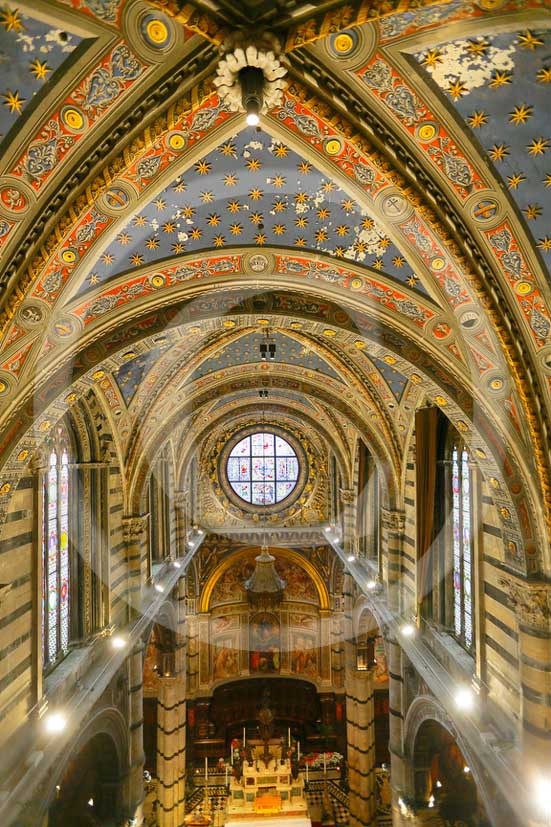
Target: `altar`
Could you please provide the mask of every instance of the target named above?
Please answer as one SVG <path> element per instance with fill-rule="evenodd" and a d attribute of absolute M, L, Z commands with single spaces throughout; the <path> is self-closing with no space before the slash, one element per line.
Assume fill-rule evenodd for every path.
<path fill-rule="evenodd" d="M 310 827 L 311 822 L 308 816 L 308 808 L 304 788 L 304 780 L 301 774 L 293 771 L 291 759 L 279 757 L 280 751 L 275 743 L 272 750 L 257 745 L 249 747 L 247 759 L 242 762 L 239 773 L 231 777 L 227 808 L 227 824 L 236 827 L 244 824 L 248 827 L 262 819 L 262 827 L 270 825 L 289 825 L 289 827 Z"/>

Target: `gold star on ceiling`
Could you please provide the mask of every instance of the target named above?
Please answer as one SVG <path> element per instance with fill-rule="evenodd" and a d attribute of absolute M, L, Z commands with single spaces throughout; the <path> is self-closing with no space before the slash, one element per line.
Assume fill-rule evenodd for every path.
<path fill-rule="evenodd" d="M 249 171 L 257 171 L 261 169 L 262 165 L 261 161 L 258 159 L 250 158 L 246 163 L 246 167 L 247 167 Z"/>
<path fill-rule="evenodd" d="M 459 100 L 468 90 L 466 84 L 459 79 L 457 79 L 450 84 L 447 91 L 455 101 Z"/>
<path fill-rule="evenodd" d="M 546 189 L 551 187 L 551 173 L 548 173 L 544 179 L 543 178 L 542 183 L 544 183 Z"/>
<path fill-rule="evenodd" d="M 537 204 L 532 204 L 523 209 L 523 210 L 528 220 L 536 220 L 542 213 L 542 207 Z"/>
<path fill-rule="evenodd" d="M 490 43 L 484 39 L 480 40 L 469 40 L 467 46 L 467 51 L 471 54 L 479 56 L 485 55 L 485 54 L 489 47 Z"/>
<path fill-rule="evenodd" d="M 259 245 L 262 245 L 266 243 L 266 234 L 264 233 L 260 233 L 260 232 L 255 235 L 255 243 Z"/>
<path fill-rule="evenodd" d="M 90 285 L 94 285 L 98 283 L 99 282 L 99 278 L 98 274 L 94 273 L 92 273 L 89 278 L 89 283 Z"/>
<path fill-rule="evenodd" d="M 179 254 L 184 252 L 185 250 L 185 245 L 181 242 L 176 242 L 171 245 L 171 249 L 173 253 Z"/>
<path fill-rule="evenodd" d="M 379 239 L 379 246 L 386 250 L 390 244 L 390 238 L 386 236 L 384 236 Z"/>
<path fill-rule="evenodd" d="M 112 264 L 114 260 L 114 256 L 110 253 L 106 253 L 101 256 L 101 258 L 102 262 L 107 265 L 111 265 Z"/>
<path fill-rule="evenodd" d="M 349 227 L 345 225 L 341 225 L 337 226 L 335 231 L 337 235 L 342 237 L 343 236 L 347 235 L 349 231 Z"/>
<path fill-rule="evenodd" d="M 285 186 L 286 180 L 287 179 L 283 176 L 281 175 L 277 175 L 272 178 L 272 182 L 273 186 L 277 188 L 281 188 Z"/>
<path fill-rule="evenodd" d="M 171 233 L 175 231 L 176 225 L 172 222 L 167 222 L 161 226 L 164 233 Z"/>
<path fill-rule="evenodd" d="M 507 178 L 508 185 L 509 189 L 517 190 L 519 185 L 527 179 L 522 173 L 516 173 L 511 176 Z"/>
<path fill-rule="evenodd" d="M 303 237 L 299 237 L 295 239 L 295 243 L 294 241 L 295 246 L 302 247 L 306 246 L 306 242 L 304 238 Z"/>
<path fill-rule="evenodd" d="M 296 194 L 295 198 L 296 204 L 302 205 L 307 203 L 309 199 L 309 195 L 308 194 L 303 192 L 300 192 Z"/>
<path fill-rule="evenodd" d="M 130 258 L 131 263 L 136 266 L 138 266 L 144 263 L 144 257 L 138 254 L 133 254 Z"/>
<path fill-rule="evenodd" d="M 494 144 L 492 148 L 489 151 L 490 158 L 495 162 L 502 161 L 505 157 L 509 155 L 510 146 L 503 144 Z"/>
<path fill-rule="evenodd" d="M 442 53 L 438 48 L 428 49 L 422 61 L 423 65 L 430 68 L 434 68 L 437 64 L 442 63 Z"/>
<path fill-rule="evenodd" d="M 163 198 L 159 198 L 153 201 L 153 203 L 159 212 L 166 208 L 166 202 Z"/>
<path fill-rule="evenodd" d="M 263 196 L 263 191 L 258 188 L 254 188 L 249 191 L 248 196 L 253 200 L 260 200 Z"/>
<path fill-rule="evenodd" d="M 235 186 L 238 180 L 238 179 L 237 175 L 233 174 L 228 174 L 224 176 L 224 185 L 228 187 L 231 186 Z"/>
<path fill-rule="evenodd" d="M 287 206 L 287 204 L 283 201 L 279 199 L 277 199 L 273 204 L 272 206 L 274 211 L 277 212 L 282 212 L 286 210 Z"/>
<path fill-rule="evenodd" d="M 345 249 L 341 246 L 336 246 L 334 252 L 336 256 L 340 258 L 344 257 L 345 253 Z"/>
<path fill-rule="evenodd" d="M 195 208 L 190 205 L 187 205 L 182 208 L 182 213 L 183 217 L 188 218 L 193 218 L 193 217 L 195 213 Z"/>
<path fill-rule="evenodd" d="M 137 226 L 146 226 L 148 223 L 147 217 L 139 215 L 134 218 L 134 225 Z"/>
<path fill-rule="evenodd" d="M 393 258 L 392 262 L 395 267 L 400 268 L 404 266 L 405 264 L 405 259 L 401 256 L 397 256 Z"/>
<path fill-rule="evenodd" d="M 375 269 L 380 270 L 383 268 L 383 263 L 382 259 L 378 258 L 373 262 L 373 265 L 372 265 Z"/>
<path fill-rule="evenodd" d="M 26 102 L 26 99 L 22 98 L 18 90 L 14 92 L 8 90 L 6 94 L 1 94 L 4 99 L 4 105 L 8 108 L 11 113 L 16 112 L 19 114 L 21 113 L 23 104 Z"/>
<path fill-rule="evenodd" d="M 224 246 L 225 242 L 225 239 L 223 235 L 216 235 L 213 240 L 214 246 L 218 248 Z"/>
<path fill-rule="evenodd" d="M 280 143 L 275 146 L 274 151 L 275 156 L 279 158 L 285 158 L 288 154 L 289 150 L 287 146 L 283 144 Z"/>
<path fill-rule="evenodd" d="M 207 224 L 211 226 L 217 226 L 220 224 L 221 218 L 219 214 L 211 213 L 207 218 Z"/>
<path fill-rule="evenodd" d="M 467 117 L 467 122 L 471 128 L 479 128 L 487 123 L 488 118 L 485 112 L 481 110 L 475 110 L 471 115 Z"/>
<path fill-rule="evenodd" d="M 315 238 L 316 242 L 320 242 L 328 240 L 327 239 L 327 231 L 325 228 L 321 228 L 315 232 Z"/>
<path fill-rule="evenodd" d="M 251 222 L 257 225 L 263 222 L 263 217 L 262 213 L 258 212 L 252 212 L 249 217 Z"/>
<path fill-rule="evenodd" d="M 530 50 L 534 50 L 540 46 L 544 45 L 544 40 L 534 34 L 528 30 L 524 32 L 519 34 L 519 42 L 521 46 Z"/>
<path fill-rule="evenodd" d="M 212 168 L 212 164 L 205 159 L 195 162 L 195 170 L 201 175 L 205 175 L 209 174 Z"/>
<path fill-rule="evenodd" d="M 236 145 L 232 141 L 228 141 L 220 145 L 217 149 L 223 156 L 237 158 L 237 154 Z"/>
<path fill-rule="evenodd" d="M 7 32 L 12 31 L 17 33 L 23 31 L 25 28 L 20 16 L 19 10 L 10 10 L 7 5 L 0 13 L 0 24 L 4 27 Z"/>
<path fill-rule="evenodd" d="M 214 195 L 212 191 L 205 191 L 200 194 L 201 201 L 204 203 L 211 203 L 214 199 Z"/>
<path fill-rule="evenodd" d="M 365 253 L 367 246 L 363 241 L 358 240 L 354 243 L 353 248 L 354 250 L 359 253 Z"/>
<path fill-rule="evenodd" d="M 407 284 L 411 287 L 415 287 L 416 283 L 417 283 L 417 279 L 416 275 L 412 274 L 407 278 Z"/>
<path fill-rule="evenodd" d="M 489 83 L 489 88 L 496 89 L 508 84 L 511 84 L 512 80 L 512 72 L 508 71 L 502 71 L 496 70 L 493 74 L 491 79 Z"/>
<path fill-rule="evenodd" d="M 48 73 L 52 71 L 45 61 L 41 62 L 37 57 L 35 60 L 30 63 L 30 70 L 37 80 L 45 80 Z"/>
<path fill-rule="evenodd" d="M 274 225 L 273 230 L 274 234 L 278 236 L 282 235 L 286 232 L 286 227 L 282 224 L 279 223 Z"/>
<path fill-rule="evenodd" d="M 327 208 L 319 208 L 317 211 L 317 216 L 318 218 L 323 220 L 329 217 L 330 213 L 329 209 Z"/>
<path fill-rule="evenodd" d="M 240 211 L 241 207 L 240 203 L 236 200 L 233 200 L 228 203 L 228 211 L 231 213 L 236 213 Z"/>
<path fill-rule="evenodd" d="M 312 165 L 310 162 L 306 161 L 301 161 L 297 166 L 298 171 L 303 174 L 308 174 L 310 173 L 312 169 Z"/>
<path fill-rule="evenodd" d="M 308 223 L 308 219 L 304 216 L 298 216 L 295 220 L 295 226 L 302 228 L 306 227 Z"/>
<path fill-rule="evenodd" d="M 175 193 L 180 193 L 186 191 L 187 187 L 187 186 L 183 180 L 182 181 L 178 181 L 173 188 Z"/>
<path fill-rule="evenodd" d="M 159 246 L 159 240 L 153 237 L 153 238 L 148 239 L 145 243 L 145 247 L 148 249 L 152 249 L 150 250 L 157 249 Z"/>
<path fill-rule="evenodd" d="M 199 227 L 195 227 L 191 229 L 190 233 L 190 237 L 194 240 L 199 240 L 202 236 L 202 231 Z"/>
<path fill-rule="evenodd" d="M 538 248 L 542 249 L 543 251 L 547 252 L 551 251 L 551 237 L 547 236 L 543 236 L 545 237 L 539 239 L 537 244 Z"/>
<path fill-rule="evenodd" d="M 243 228 L 241 224 L 237 223 L 234 223 L 230 225 L 230 231 L 232 235 L 240 235 L 242 232 Z"/>
<path fill-rule="evenodd" d="M 361 222 L 361 228 L 367 230 L 371 230 L 374 226 L 374 220 L 368 217 L 364 217 Z"/>
<path fill-rule="evenodd" d="M 520 106 L 515 106 L 513 111 L 509 117 L 509 122 L 513 123 L 516 125 L 523 125 L 532 117 L 533 113 L 533 107 L 525 104 L 521 104 Z"/>
<path fill-rule="evenodd" d="M 345 199 L 342 203 L 342 207 L 345 212 L 350 212 L 354 211 L 355 207 L 355 203 L 350 199 Z"/>
<path fill-rule="evenodd" d="M 118 242 L 122 245 L 126 245 L 130 242 L 131 238 L 130 234 L 126 232 L 123 232 L 119 234 L 117 238 Z"/>
<path fill-rule="evenodd" d="M 540 138 L 538 139 L 533 139 L 527 147 L 529 155 L 537 156 L 538 155 L 543 155 L 547 149 L 551 146 L 551 140 L 544 138 Z"/>
<path fill-rule="evenodd" d="M 543 84 L 547 84 L 551 83 L 551 67 L 544 67 L 539 70 L 536 77 L 538 82 Z"/>

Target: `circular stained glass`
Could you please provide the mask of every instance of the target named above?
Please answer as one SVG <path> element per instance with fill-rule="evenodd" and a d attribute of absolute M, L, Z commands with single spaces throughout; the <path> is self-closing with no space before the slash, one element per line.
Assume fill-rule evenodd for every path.
<path fill-rule="evenodd" d="M 240 499 L 254 506 L 268 506 L 283 502 L 296 488 L 300 470 L 298 457 L 292 446 L 282 437 L 272 432 L 263 431 L 253 433 L 241 439 L 232 449 L 227 459 L 226 470 L 227 479 L 233 491 Z"/>

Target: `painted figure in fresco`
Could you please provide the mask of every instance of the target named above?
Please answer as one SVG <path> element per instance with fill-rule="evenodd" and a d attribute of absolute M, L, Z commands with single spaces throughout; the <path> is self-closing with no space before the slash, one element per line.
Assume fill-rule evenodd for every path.
<path fill-rule="evenodd" d="M 229 677 L 236 675 L 238 670 L 237 655 L 235 648 L 223 644 L 215 647 L 213 661 L 213 678 L 216 680 Z"/>
<path fill-rule="evenodd" d="M 279 672 L 280 666 L 280 632 L 279 623 L 276 618 L 270 615 L 264 614 L 256 617 L 251 624 L 250 639 L 250 672 L 268 673 Z"/>

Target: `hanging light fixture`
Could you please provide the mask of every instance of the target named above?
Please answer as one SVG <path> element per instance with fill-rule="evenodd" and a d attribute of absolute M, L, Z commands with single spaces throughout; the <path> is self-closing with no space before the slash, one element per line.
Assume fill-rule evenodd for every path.
<path fill-rule="evenodd" d="M 213 80 L 222 101 L 229 110 L 245 112 L 247 125 L 258 126 L 261 114 L 266 113 L 281 103 L 286 84 L 284 80 L 287 70 L 276 55 L 280 54 L 280 45 L 276 38 L 268 33 L 259 34 L 253 43 L 249 37 L 240 32 L 230 36 L 226 42 L 226 53 L 218 65 L 216 78 Z"/>
<path fill-rule="evenodd" d="M 273 608 L 279 605 L 282 599 L 286 583 L 277 573 L 274 566 L 275 557 L 269 553 L 268 548 L 264 543 L 261 548 L 261 552 L 255 559 L 255 568 L 253 573 L 244 585 L 251 606 L 264 609 Z"/>

